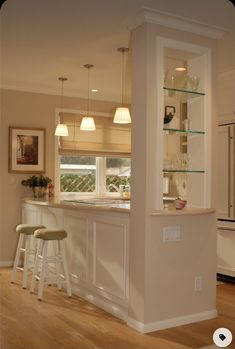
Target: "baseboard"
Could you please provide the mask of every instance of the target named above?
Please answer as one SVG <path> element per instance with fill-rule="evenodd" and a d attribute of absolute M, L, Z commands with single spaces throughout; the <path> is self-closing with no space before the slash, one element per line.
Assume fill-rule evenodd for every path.
<path fill-rule="evenodd" d="M 155 322 L 145 324 L 137 321 L 129 317 L 128 317 L 127 321 L 127 325 L 138 331 L 138 332 L 145 333 L 156 331 L 179 326 L 210 319 L 217 317 L 217 310 L 211 310 L 204 312 L 191 314 L 189 315 L 183 316 Z"/>
<path fill-rule="evenodd" d="M 233 268 L 226 267 L 226 268 L 221 266 L 217 266 L 217 273 L 220 274 L 227 275 L 233 277 L 235 277 L 235 269 Z"/>
<path fill-rule="evenodd" d="M 0 261 L 0 268 L 3 267 L 9 267 L 13 266 L 13 261 Z"/>
<path fill-rule="evenodd" d="M 111 301 L 107 299 L 104 299 L 100 296 L 88 290 L 72 285 L 72 293 L 88 301 L 98 307 L 104 310 L 118 318 L 125 321 L 126 322 L 128 315 L 128 310 L 126 307 L 115 304 Z"/>

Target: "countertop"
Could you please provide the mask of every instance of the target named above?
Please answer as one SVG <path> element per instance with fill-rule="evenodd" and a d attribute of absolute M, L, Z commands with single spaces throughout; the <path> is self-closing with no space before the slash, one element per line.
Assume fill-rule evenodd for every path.
<path fill-rule="evenodd" d="M 101 199 L 94 203 L 88 203 L 84 202 L 84 199 L 79 200 L 73 199 L 63 199 L 58 197 L 54 197 L 47 199 L 41 198 L 37 198 L 27 197 L 23 199 L 23 203 L 38 205 L 51 207 L 71 209 L 88 210 L 98 210 L 118 212 L 126 213 L 130 213 L 130 201 L 124 201 L 120 203 L 107 203 L 108 201 L 112 201 L 115 199 Z M 87 199 L 87 201 L 92 201 L 92 197 L 91 199 Z"/>
<path fill-rule="evenodd" d="M 183 209 L 173 209 L 175 208 L 169 209 L 157 210 L 150 212 L 150 215 L 155 216 L 171 215 L 175 216 L 188 215 L 202 215 L 214 213 L 216 212 L 215 209 L 211 208 L 187 208 L 187 207 Z"/>
<path fill-rule="evenodd" d="M 130 213 L 130 201 L 116 199 L 112 198 L 87 198 L 75 199 L 69 198 L 63 199 L 59 197 L 52 197 L 47 200 L 42 198 L 38 199 L 30 197 L 22 199 L 24 203 L 44 206 L 70 209 L 89 210 L 97 211 L 98 210 L 120 212 L 126 213 Z M 175 216 L 198 215 L 202 215 L 214 213 L 216 209 L 210 208 L 187 208 L 179 210 L 173 208 L 169 209 L 158 210 L 154 210 L 150 212 L 150 216 L 159 216 L 170 215 Z"/>

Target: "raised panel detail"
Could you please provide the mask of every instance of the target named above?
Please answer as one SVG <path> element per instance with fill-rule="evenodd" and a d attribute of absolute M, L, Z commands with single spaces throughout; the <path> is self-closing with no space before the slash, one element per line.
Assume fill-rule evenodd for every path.
<path fill-rule="evenodd" d="M 85 281 L 86 283 L 88 280 L 88 220 L 86 217 L 82 217 L 65 214 L 64 217 L 64 228 L 68 233 L 68 237 L 66 243 L 68 266 L 73 282 Z"/>
<path fill-rule="evenodd" d="M 22 210 L 22 219 L 23 223 L 28 224 L 41 224 L 41 213 L 40 209 L 37 209 L 34 205 L 24 204 Z"/>
<path fill-rule="evenodd" d="M 118 224 L 100 221 L 94 221 L 93 226 L 93 285 L 99 289 L 109 293 L 119 298 L 124 299 L 127 297 L 126 293 L 127 288 L 126 286 L 127 268 L 126 249 L 127 239 L 126 226 L 122 224 Z"/>

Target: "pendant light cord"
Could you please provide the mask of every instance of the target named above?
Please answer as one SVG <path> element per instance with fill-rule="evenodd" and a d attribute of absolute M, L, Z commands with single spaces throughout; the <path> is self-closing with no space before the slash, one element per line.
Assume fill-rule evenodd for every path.
<path fill-rule="evenodd" d="M 125 89 L 124 76 L 125 74 L 124 73 L 125 57 L 125 53 L 129 51 L 129 49 L 125 47 L 121 47 L 116 50 L 122 53 L 122 62 L 121 60 L 122 68 L 122 82 L 121 80 L 122 88 L 122 105 L 123 107 L 124 99 L 124 87 Z"/>
<path fill-rule="evenodd" d="M 64 86 L 64 82 L 68 80 L 67 78 L 63 77 L 59 77 L 58 80 L 61 81 L 61 109 L 63 109 L 63 98 Z"/>
<path fill-rule="evenodd" d="M 89 100 L 90 92 L 89 94 L 90 90 L 90 67 L 88 67 L 88 86 L 87 101 L 87 115 L 89 118 L 89 109 L 90 105 Z"/>
<path fill-rule="evenodd" d="M 123 105 L 124 99 L 123 95 L 124 97 L 124 55 L 125 51 L 123 49 L 122 54 L 122 107 Z"/>
<path fill-rule="evenodd" d="M 61 83 L 62 84 L 61 87 L 61 111 L 63 108 L 63 94 L 64 80 L 62 80 Z"/>

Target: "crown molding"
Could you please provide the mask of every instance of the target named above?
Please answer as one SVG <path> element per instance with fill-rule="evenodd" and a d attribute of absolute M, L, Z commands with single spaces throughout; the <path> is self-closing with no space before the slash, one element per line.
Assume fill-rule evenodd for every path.
<path fill-rule="evenodd" d="M 166 27 L 180 30 L 199 35 L 208 37 L 213 39 L 217 39 L 221 38 L 223 34 L 228 31 L 226 29 L 214 26 L 210 26 L 204 23 L 199 22 L 185 17 L 175 15 L 175 14 L 160 11 L 146 7 L 144 7 L 134 15 L 129 17 L 127 21 L 126 20 L 126 25 L 130 31 L 145 23 L 152 23 L 160 25 Z"/>

